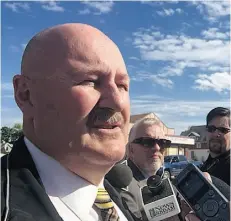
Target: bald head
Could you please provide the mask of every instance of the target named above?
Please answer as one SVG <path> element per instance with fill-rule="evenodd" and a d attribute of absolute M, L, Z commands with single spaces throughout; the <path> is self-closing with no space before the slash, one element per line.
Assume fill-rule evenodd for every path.
<path fill-rule="evenodd" d="M 124 155 L 127 138 L 130 115 L 129 88 L 129 79 L 123 58 L 118 48 L 107 36 L 97 29 L 88 25 L 80 24 L 63 24 L 45 30 L 34 36 L 27 46 L 22 59 L 21 74 L 14 77 L 15 100 L 23 113 L 23 129 L 25 136 L 43 151 L 57 160 L 67 168 L 77 174 L 93 183 L 99 182 L 114 163 L 120 160 Z M 114 123 L 109 128 L 105 130 L 105 124 L 108 128 L 108 122 Z M 92 174 L 92 168 L 96 169 Z M 118 125 L 114 125 L 116 121 Z"/>
<path fill-rule="evenodd" d="M 21 66 L 21 74 L 32 77 L 35 76 L 41 76 L 43 72 L 46 76 L 55 75 L 57 67 L 61 64 L 68 65 L 63 63 L 68 59 L 73 59 L 77 60 L 81 62 L 86 62 L 94 57 L 93 50 L 96 56 L 97 51 L 104 49 L 104 53 L 107 54 L 113 49 L 119 51 L 116 45 L 103 33 L 99 30 L 91 26 L 85 24 L 73 23 L 69 23 L 55 26 L 44 30 L 39 33 L 32 38 L 27 45 L 23 55 Z"/>
<path fill-rule="evenodd" d="M 159 121 L 153 118 L 142 118 L 142 119 L 136 122 L 131 129 L 129 135 L 129 141 L 130 143 L 136 139 L 137 138 L 143 136 L 149 136 L 146 133 L 148 129 L 149 128 L 153 128 L 158 129 L 159 132 L 164 135 L 164 130 L 163 132 L 162 126 Z"/>

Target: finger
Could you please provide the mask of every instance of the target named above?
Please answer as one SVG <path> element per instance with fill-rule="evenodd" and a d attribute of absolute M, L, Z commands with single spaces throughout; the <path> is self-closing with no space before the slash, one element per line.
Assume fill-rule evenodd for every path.
<path fill-rule="evenodd" d="M 205 179 L 209 180 L 211 183 L 212 181 L 210 174 L 206 172 L 203 172 L 203 175 L 207 178 Z"/>

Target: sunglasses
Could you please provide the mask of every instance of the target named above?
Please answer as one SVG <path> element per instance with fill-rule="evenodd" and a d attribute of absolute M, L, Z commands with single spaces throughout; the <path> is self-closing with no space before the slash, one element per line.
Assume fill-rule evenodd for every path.
<path fill-rule="evenodd" d="M 207 127 L 207 131 L 211 133 L 215 132 L 217 130 L 224 134 L 228 134 L 226 133 L 230 132 L 230 128 L 220 127 L 216 127 L 213 125 L 208 125 Z"/>
<path fill-rule="evenodd" d="M 169 148 L 171 145 L 171 141 L 166 139 L 156 139 L 149 137 L 141 137 L 136 139 L 131 143 L 139 144 L 143 146 L 148 148 L 152 148 L 154 145 L 158 144 L 160 148 Z"/>

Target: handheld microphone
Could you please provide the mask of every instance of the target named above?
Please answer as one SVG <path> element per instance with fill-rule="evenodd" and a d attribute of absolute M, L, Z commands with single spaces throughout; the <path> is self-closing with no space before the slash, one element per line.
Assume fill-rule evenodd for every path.
<path fill-rule="evenodd" d="M 164 179 L 161 179 L 161 177 L 157 175 L 155 175 L 148 178 L 146 187 L 145 185 L 140 189 L 143 202 L 143 207 L 148 221 L 157 221 L 165 219 L 176 215 L 180 213 L 181 211 L 175 194 L 171 183 L 169 179 L 168 178 Z"/>
<path fill-rule="evenodd" d="M 130 168 L 125 164 L 116 164 L 106 175 L 105 177 L 113 187 L 120 189 L 127 188 L 127 186 L 131 183 L 133 176 L 133 174 Z"/>

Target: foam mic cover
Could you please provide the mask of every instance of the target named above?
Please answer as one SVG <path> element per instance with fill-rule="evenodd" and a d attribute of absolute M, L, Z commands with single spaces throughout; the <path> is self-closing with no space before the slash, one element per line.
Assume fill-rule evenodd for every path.
<path fill-rule="evenodd" d="M 127 165 L 123 164 L 116 164 L 106 175 L 105 177 L 110 183 L 113 187 L 120 188 L 125 188 L 131 183 L 133 176 L 133 174 L 131 170 Z"/>
<path fill-rule="evenodd" d="M 150 191 L 155 195 L 159 193 L 163 188 L 162 181 L 161 177 L 157 175 L 152 175 L 154 176 L 150 176 L 147 181 L 147 185 Z"/>
<path fill-rule="evenodd" d="M 230 186 L 220 179 L 216 177 L 212 176 L 211 175 L 213 185 L 229 200 L 230 200 Z"/>

